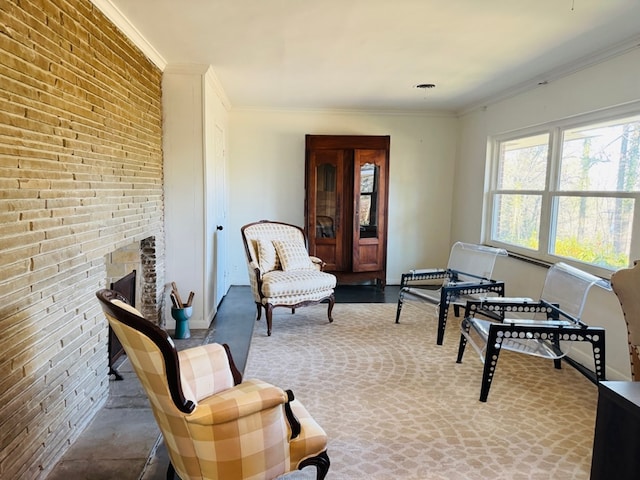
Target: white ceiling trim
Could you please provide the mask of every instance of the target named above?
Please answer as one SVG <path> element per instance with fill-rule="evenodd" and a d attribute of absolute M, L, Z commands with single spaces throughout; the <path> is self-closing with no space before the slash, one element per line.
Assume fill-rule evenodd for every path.
<path fill-rule="evenodd" d="M 575 60 L 558 68 L 549 71 L 534 78 L 506 90 L 497 95 L 488 97 L 458 112 L 461 116 L 476 110 L 483 108 L 509 98 L 570 75 L 584 69 L 606 61 L 616 56 L 618 56 L 640 47 L 640 34 L 615 45 L 611 47 Z"/>
<path fill-rule="evenodd" d="M 211 65 L 197 64 L 168 64 L 163 72 L 167 74 L 198 75 L 211 85 L 223 106 L 227 111 L 231 111 L 231 103 L 227 95 L 212 66 Z"/>
<path fill-rule="evenodd" d="M 93 4 L 127 36 L 143 53 L 152 62 L 162 71 L 166 68 L 167 62 L 164 58 L 146 39 L 139 31 L 110 0 L 90 0 Z"/>
<path fill-rule="evenodd" d="M 226 110 L 230 111 L 232 106 L 230 101 L 223 87 L 212 66 L 209 66 L 205 74 L 205 80 L 209 82 L 214 90 L 220 101 Z"/>
<path fill-rule="evenodd" d="M 415 117 L 426 118 L 456 118 L 460 115 L 454 110 L 435 109 L 423 110 L 397 109 L 354 108 L 353 109 L 334 107 L 282 107 L 254 106 L 246 105 L 232 108 L 234 112 L 261 113 L 277 112 L 284 113 L 326 114 L 335 114 L 359 116 L 364 115 L 389 116 Z"/>

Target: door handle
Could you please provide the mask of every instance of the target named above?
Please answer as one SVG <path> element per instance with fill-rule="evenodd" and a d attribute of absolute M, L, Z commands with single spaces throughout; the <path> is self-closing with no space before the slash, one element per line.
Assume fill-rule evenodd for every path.
<path fill-rule="evenodd" d="M 221 225 L 217 225 L 216 229 L 219 231 L 222 231 L 224 227 Z"/>

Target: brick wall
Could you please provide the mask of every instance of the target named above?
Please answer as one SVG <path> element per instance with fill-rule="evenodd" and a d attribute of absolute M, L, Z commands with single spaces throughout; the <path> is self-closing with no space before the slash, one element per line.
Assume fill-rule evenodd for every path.
<path fill-rule="evenodd" d="M 108 391 L 107 327 L 94 293 L 106 285 L 106 256 L 118 249 L 153 237 L 157 308 L 161 310 L 164 279 L 164 235 L 163 230 L 161 73 L 87 0 L 2 0 L 0 8 L 0 478 L 42 478 L 105 402 Z"/>

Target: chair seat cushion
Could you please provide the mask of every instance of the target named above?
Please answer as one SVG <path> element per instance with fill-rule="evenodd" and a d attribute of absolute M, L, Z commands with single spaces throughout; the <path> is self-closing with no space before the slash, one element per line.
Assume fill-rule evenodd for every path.
<path fill-rule="evenodd" d="M 265 274 L 262 278 L 262 291 L 264 296 L 274 298 L 319 293 L 330 291 L 336 286 L 336 277 L 331 274 L 315 270 L 298 270 L 288 271 L 276 270 Z"/>

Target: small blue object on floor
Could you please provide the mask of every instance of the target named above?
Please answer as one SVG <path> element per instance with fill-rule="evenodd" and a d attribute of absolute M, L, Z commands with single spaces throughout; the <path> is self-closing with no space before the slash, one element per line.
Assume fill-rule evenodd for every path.
<path fill-rule="evenodd" d="M 181 308 L 171 308 L 171 314 L 176 322 L 175 332 L 174 337 L 177 339 L 185 339 L 190 338 L 189 322 L 188 321 L 192 314 L 193 308 L 192 306 Z"/>

